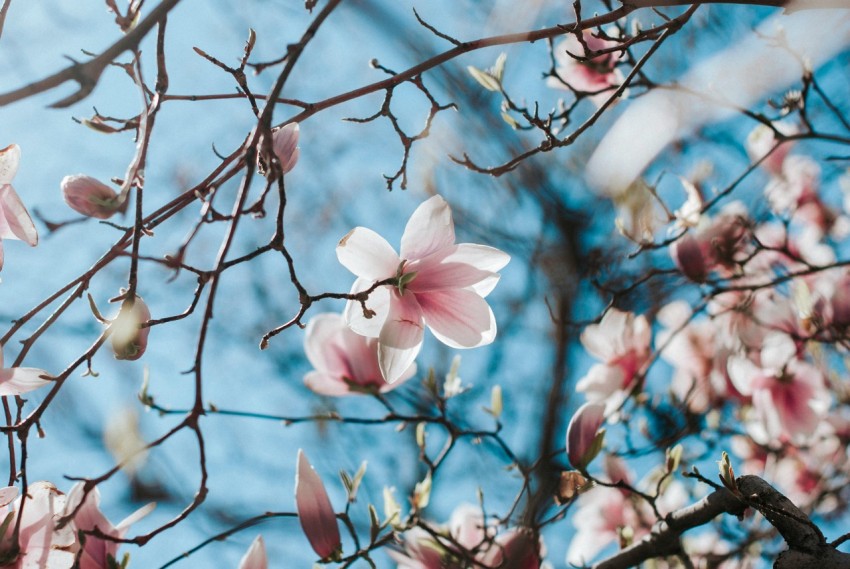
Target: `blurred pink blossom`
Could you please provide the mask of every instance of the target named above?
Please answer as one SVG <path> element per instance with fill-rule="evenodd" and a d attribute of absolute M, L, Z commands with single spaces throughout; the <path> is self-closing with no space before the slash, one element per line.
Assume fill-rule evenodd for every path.
<path fill-rule="evenodd" d="M 763 124 L 759 124 L 749 134 L 746 141 L 746 149 L 750 159 L 754 162 L 761 160 L 760 166 L 773 175 L 780 175 L 786 157 L 794 145 L 794 141 L 779 142 L 773 129 Z M 786 123 L 777 123 L 773 125 L 781 134 L 790 135 L 795 133 L 796 128 Z"/>
<path fill-rule="evenodd" d="M 124 538 L 131 525 L 149 514 L 155 506 L 154 502 L 144 506 L 120 522 L 117 526 L 113 526 L 100 510 L 100 495 L 97 486 L 86 495 L 84 483 L 79 482 L 72 487 L 67 496 L 65 509 L 63 515 L 73 515 L 73 525 L 79 531 L 88 532 L 96 529 L 109 536 L 117 538 Z M 103 539 L 96 536 L 87 534 L 82 547 L 82 551 L 79 555 L 79 569 L 108 569 L 119 564 L 112 565 L 110 558 L 118 563 L 117 553 L 120 543 Z"/>
<path fill-rule="evenodd" d="M 2 244 L 2 239 L 14 239 L 21 240 L 32 246 L 36 246 L 38 242 L 38 236 L 37 231 L 25 207 L 11 184 L 19 166 L 21 151 L 18 145 L 14 144 L 0 150 L 0 269 L 2 269 L 4 258 Z"/>
<path fill-rule="evenodd" d="M 612 308 L 606 312 L 600 323 L 588 326 L 581 335 L 581 343 L 590 354 L 602 362 L 593 366 L 589 371 L 576 385 L 576 390 L 585 394 L 587 401 L 603 403 L 606 407 L 605 414 L 610 414 L 620 405 L 641 369 L 648 360 L 650 355 L 651 330 L 646 318 Z"/>
<path fill-rule="evenodd" d="M 331 313 L 322 313 L 312 318 L 306 327 L 305 350 L 308 359 L 315 369 L 304 377 L 305 385 L 315 392 L 323 395 L 338 396 L 354 393 L 375 391 L 384 392 L 390 391 L 415 375 L 417 366 L 413 362 L 395 383 L 388 383 L 384 380 L 379 367 L 378 356 L 378 340 L 359 335 L 349 329 L 342 315 Z"/>
<path fill-rule="evenodd" d="M 581 42 L 575 34 L 569 34 L 553 49 L 556 65 L 555 72 L 556 76 L 547 78 L 547 86 L 562 89 L 572 89 L 578 92 L 589 94 L 591 99 L 597 107 L 602 106 L 612 93 L 623 81 L 623 74 L 615 67 L 624 54 L 620 51 L 613 51 L 598 55 L 589 60 L 581 61 L 574 56 L 583 57 L 590 53 L 618 47 L 619 42 L 596 37 L 590 30 L 583 30 Z M 586 44 L 587 50 L 581 43 Z"/>
<path fill-rule="evenodd" d="M 341 540 L 337 520 L 322 480 L 311 465 L 303 451 L 299 448 L 297 458 L 297 468 L 295 484 L 295 495 L 298 517 L 303 530 L 314 551 L 323 560 L 337 558 L 341 553 Z"/>
<path fill-rule="evenodd" d="M 366 228 L 357 227 L 340 240 L 337 250 L 338 260 L 358 277 L 351 289 L 352 295 L 364 291 L 379 282 L 387 282 L 369 295 L 366 305 L 374 314 L 366 316 L 360 302 L 349 300 L 344 315 L 352 330 L 361 335 L 378 339 L 378 354 L 379 366 L 384 378 L 391 383 L 398 381 L 408 370 L 421 349 L 426 325 L 442 343 L 454 348 L 472 348 L 492 343 L 497 331 L 494 314 L 484 298 L 492 291 L 499 279 L 498 271 L 508 263 L 510 256 L 495 248 L 472 244 L 456 244 L 451 209 L 441 196 L 433 196 L 416 209 L 407 224 L 401 242 L 400 256 L 380 234 Z"/>
<path fill-rule="evenodd" d="M 94 178 L 83 174 L 64 177 L 60 184 L 65 202 L 74 210 L 86 216 L 101 219 L 107 219 L 113 216 L 117 211 L 125 212 L 127 205 L 127 200 L 119 200 L 119 196 L 113 189 Z"/>
<path fill-rule="evenodd" d="M 64 515 L 65 496 L 48 482 L 37 482 L 28 486 L 26 499 L 21 513 L 22 499 L 19 495 L 10 508 L 8 504 L 18 492 L 11 487 L 0 490 L 0 496 L 5 503 L 0 503 L 0 519 L 9 519 L 10 523 L 4 526 L 5 532 L 0 540 L 0 565 L 5 569 L 70 569 L 74 564 L 77 547 L 75 539 L 75 528 L 71 523 L 59 529 L 57 522 Z M 21 518 L 17 542 L 13 542 L 15 518 L 20 512 Z"/>

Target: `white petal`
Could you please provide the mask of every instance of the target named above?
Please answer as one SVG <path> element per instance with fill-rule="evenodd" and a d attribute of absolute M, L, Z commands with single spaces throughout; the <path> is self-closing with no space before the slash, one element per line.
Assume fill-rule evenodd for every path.
<path fill-rule="evenodd" d="M 348 301 L 344 315 L 349 328 L 356 333 L 368 337 L 378 337 L 389 313 L 390 305 L 390 288 L 383 286 L 371 292 L 366 302 L 366 307 L 376 313 L 370 318 L 365 317 L 362 305 L 359 301 Z M 350 294 L 356 294 L 367 289 L 372 286 L 373 281 L 367 279 L 359 278 L 354 282 Z"/>
<path fill-rule="evenodd" d="M 32 246 L 38 245 L 38 235 L 35 227 L 25 207 L 14 189 L 9 183 L 0 187 L 0 238 L 7 239 L 19 239 Z"/>
<path fill-rule="evenodd" d="M 452 214 L 449 206 L 441 196 L 436 195 L 421 204 L 413 213 L 406 226 L 401 242 L 400 254 L 403 259 L 410 260 L 420 259 L 443 248 L 453 246 L 455 237 Z"/>
<path fill-rule="evenodd" d="M 15 175 L 19 165 L 21 152 L 18 144 L 14 144 L 0 150 L 0 185 L 10 184 Z"/>
<path fill-rule="evenodd" d="M 775 370 L 779 370 L 787 365 L 796 355 L 796 346 L 793 339 L 788 335 L 782 332 L 774 331 L 767 334 L 764 339 L 761 351 L 761 365 L 764 369 Z"/>
<path fill-rule="evenodd" d="M 379 365 L 385 380 L 390 383 L 394 383 L 402 377 L 414 361 L 421 348 L 424 334 L 424 326 L 422 320 L 422 312 L 414 296 L 410 292 L 403 297 L 399 297 L 397 293 L 393 293 L 391 297 L 389 314 L 380 334 L 378 348 Z"/>
<path fill-rule="evenodd" d="M 758 376 L 764 375 L 764 372 L 755 365 L 752 361 L 745 357 L 741 356 L 730 356 L 727 362 L 727 371 L 730 379 L 734 387 L 744 396 L 748 396 L 753 394 L 752 383 Z"/>
<path fill-rule="evenodd" d="M 417 294 L 417 299 L 422 309 L 426 324 L 440 341 L 453 348 L 473 348 L 491 343 L 495 337 L 497 329 L 494 315 L 486 301 L 473 291 L 460 289 L 428 292 L 430 293 Z"/>
<path fill-rule="evenodd" d="M 357 227 L 351 231 L 339 241 L 336 251 L 338 259 L 343 266 L 359 277 L 377 281 L 395 276 L 401 260 L 386 240 L 374 231 L 363 227 Z"/>
<path fill-rule="evenodd" d="M 327 356 L 329 345 L 340 332 L 346 328 L 346 324 L 342 315 L 334 313 L 321 313 L 313 317 L 307 324 L 304 345 L 305 353 L 308 360 L 314 369 L 327 372 L 330 368 Z"/>
<path fill-rule="evenodd" d="M 7 369 L 0 370 L 0 396 L 10 396 L 19 395 L 36 389 L 52 382 L 51 380 L 42 378 L 42 376 L 50 376 L 47 372 L 41 369 L 16 367 Z"/>
<path fill-rule="evenodd" d="M 261 535 L 259 535 L 250 546 L 240 562 L 239 569 L 267 569 L 268 565 L 267 556 L 263 539 Z"/>

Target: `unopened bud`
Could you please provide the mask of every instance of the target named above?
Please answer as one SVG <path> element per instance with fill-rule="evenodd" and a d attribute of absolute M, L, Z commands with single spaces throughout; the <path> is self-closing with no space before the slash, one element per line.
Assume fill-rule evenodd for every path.
<path fill-rule="evenodd" d="M 112 348 L 116 359 L 133 360 L 139 359 L 145 353 L 150 328 L 141 326 L 150 320 L 151 316 L 148 308 L 141 297 L 137 296 L 124 300 L 118 315 L 110 324 Z"/>
<path fill-rule="evenodd" d="M 291 171 L 297 163 L 300 153 L 298 145 L 300 129 L 298 123 L 290 123 L 275 131 L 272 136 L 272 149 L 280 165 L 280 170 L 281 174 L 285 174 Z"/>
<path fill-rule="evenodd" d="M 60 184 L 65 202 L 74 210 L 86 216 L 101 219 L 108 219 L 118 211 L 124 212 L 126 205 L 126 200 L 120 200 L 118 194 L 110 187 L 96 179 L 85 175 L 80 174 L 64 177 Z"/>

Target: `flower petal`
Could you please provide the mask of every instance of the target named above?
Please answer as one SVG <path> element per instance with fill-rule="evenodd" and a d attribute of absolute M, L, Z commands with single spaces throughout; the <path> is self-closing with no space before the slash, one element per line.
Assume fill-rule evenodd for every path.
<path fill-rule="evenodd" d="M 481 245 L 469 244 L 461 244 L 448 248 L 444 248 L 418 261 L 411 263 L 405 267 L 405 273 L 416 272 L 416 277 L 407 288 L 416 293 L 453 288 L 470 288 L 481 296 L 486 296 L 495 286 L 499 279 L 498 270 L 505 266 L 510 259 L 508 255 L 497 249 Z"/>
<path fill-rule="evenodd" d="M 351 231 L 339 241 L 336 251 L 339 262 L 357 276 L 373 281 L 378 281 L 395 276 L 401 261 L 399 257 L 386 240 L 374 231 L 363 227 L 357 227 Z"/>
<path fill-rule="evenodd" d="M 341 540 L 336 517 L 325 488 L 320 477 L 309 462 L 303 451 L 299 448 L 297 456 L 297 470 L 295 482 L 295 496 L 298 515 L 302 528 L 312 547 L 322 560 L 329 558 L 341 547 Z"/>
<path fill-rule="evenodd" d="M 491 343 L 495 337 L 497 328 L 494 315 L 486 301 L 473 291 L 460 289 L 436 291 L 417 295 L 417 300 L 422 308 L 426 324 L 440 341 L 453 348 L 473 348 Z"/>
<path fill-rule="evenodd" d="M 41 369 L 16 367 L 14 368 L 4 369 L 0 370 L 0 396 L 10 396 L 19 395 L 36 389 L 52 382 L 50 379 L 45 379 L 41 376 L 50 376 L 47 372 Z"/>
<path fill-rule="evenodd" d="M 13 144 L 1 150 L 0 151 L 0 185 L 10 184 L 15 175 L 19 165 L 21 152 L 20 148 L 17 144 Z"/>
<path fill-rule="evenodd" d="M 239 569 L 267 569 L 268 565 L 267 556 L 263 539 L 261 535 L 258 535 L 252 543 L 240 562 Z"/>
<path fill-rule="evenodd" d="M 336 376 L 324 372 L 316 371 L 311 371 L 304 376 L 304 382 L 307 387 L 314 392 L 320 395 L 331 396 L 341 396 L 348 395 L 350 391 L 348 386 Z"/>
<path fill-rule="evenodd" d="M 308 360 L 315 370 L 334 372 L 339 370 L 338 357 L 332 357 L 330 346 L 341 332 L 347 328 L 343 317 L 335 313 L 321 313 L 313 317 L 307 324 L 304 345 L 305 353 Z"/>
<path fill-rule="evenodd" d="M 394 291 L 390 298 L 390 311 L 379 336 L 378 351 L 378 360 L 382 375 L 387 382 L 394 383 L 402 377 L 414 361 L 421 348 L 424 334 L 424 326 L 422 320 L 422 310 L 413 294 L 409 293 L 401 297 Z"/>
<path fill-rule="evenodd" d="M 403 259 L 410 260 L 421 259 L 443 248 L 453 246 L 455 238 L 451 209 L 445 200 L 440 195 L 436 195 L 421 204 L 414 212 L 407 223 L 401 242 L 400 254 Z"/>
<path fill-rule="evenodd" d="M 350 329 L 358 334 L 369 337 L 378 337 L 390 311 L 390 291 L 388 287 L 382 286 L 371 292 L 366 302 L 366 307 L 376 313 L 370 318 L 366 318 L 363 312 L 363 308 L 360 302 L 348 300 L 344 313 L 346 322 Z M 350 294 L 356 294 L 367 289 L 372 286 L 373 280 L 358 278 L 352 286 Z"/>
<path fill-rule="evenodd" d="M 38 241 L 37 231 L 25 207 L 13 187 L 9 184 L 0 186 L 0 238 L 7 239 L 19 239 L 32 246 L 37 245 Z"/>
<path fill-rule="evenodd" d="M 605 404 L 588 402 L 582 405 L 576 412 L 570 421 L 567 431 L 566 447 L 570 463 L 575 467 L 585 467 L 589 461 L 586 457 L 593 444 L 599 429 L 605 420 Z"/>

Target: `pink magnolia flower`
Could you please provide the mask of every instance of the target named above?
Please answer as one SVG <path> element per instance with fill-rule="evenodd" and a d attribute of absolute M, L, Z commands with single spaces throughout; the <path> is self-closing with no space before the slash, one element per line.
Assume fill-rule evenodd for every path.
<path fill-rule="evenodd" d="M 576 390 L 585 394 L 588 402 L 606 404 L 605 414 L 609 414 L 615 410 L 624 399 L 635 378 L 649 358 L 650 350 L 651 332 L 647 318 L 611 308 L 603 317 L 599 324 L 588 326 L 581 335 L 581 343 L 590 354 L 603 362 L 592 367 L 586 375 L 576 384 Z"/>
<path fill-rule="evenodd" d="M 588 61 L 580 61 L 573 56 L 584 56 L 588 53 L 575 34 L 568 34 L 554 49 L 556 67 L 555 72 L 556 76 L 547 78 L 547 86 L 562 89 L 569 89 L 588 94 L 597 107 L 601 107 L 610 96 L 613 90 L 623 82 L 623 74 L 615 67 L 623 55 L 621 51 L 614 51 L 596 56 Z M 588 50 L 595 52 L 617 47 L 620 43 L 595 37 L 590 30 L 583 30 L 582 39 Z"/>
<path fill-rule="evenodd" d="M 146 349 L 150 327 L 142 327 L 142 325 L 150 320 L 151 316 L 149 309 L 140 296 L 124 299 L 117 317 L 110 323 L 112 348 L 116 359 L 131 360 L 137 360 L 143 355 Z"/>
<path fill-rule="evenodd" d="M 10 508 L 8 504 L 18 492 L 10 487 L 0 491 L 0 518 L 9 519 L 10 523 L 4 526 L 5 532 L 0 539 L 0 565 L 5 569 L 70 569 L 74 564 L 76 551 L 75 530 L 71 523 L 59 529 L 57 523 L 64 513 L 65 496 L 48 482 L 36 482 L 28 487 L 26 500 L 21 511 L 22 499 L 19 495 Z M 20 529 L 16 544 L 13 539 L 15 520 L 17 515 L 21 515 Z"/>
<path fill-rule="evenodd" d="M 4 368 L 3 348 L 0 345 L 0 396 L 12 396 L 19 395 L 34 390 L 51 382 L 50 376 L 45 370 L 33 368 L 24 368 L 18 367 L 8 368 Z"/>
<path fill-rule="evenodd" d="M 0 150 L 0 270 L 3 265 L 3 258 L 2 239 L 14 239 L 21 240 L 32 246 L 36 246 L 38 242 L 38 235 L 35 227 L 25 207 L 11 184 L 19 166 L 20 156 L 20 147 L 14 144 Z"/>
<path fill-rule="evenodd" d="M 67 496 L 64 515 L 73 515 L 73 524 L 78 531 L 89 532 L 96 529 L 109 536 L 117 538 L 123 538 L 131 525 L 149 514 L 155 507 L 154 502 L 144 506 L 120 522 L 117 526 L 113 526 L 100 510 L 100 495 L 97 486 L 86 495 L 84 483 L 79 482 L 72 487 Z M 82 550 L 79 554 L 79 569 L 108 569 L 118 565 L 117 551 L 120 544 L 116 542 L 102 539 L 93 535 L 87 534 L 82 545 Z"/>
<path fill-rule="evenodd" d="M 243 557 L 241 561 L 238 569 L 268 569 L 268 562 L 264 542 L 262 536 L 258 535 L 252 543 L 248 550 Z"/>
<path fill-rule="evenodd" d="M 341 539 L 336 516 L 322 481 L 309 462 L 303 451 L 299 449 L 297 457 L 297 468 L 295 484 L 295 494 L 298 516 L 303 530 L 314 551 L 324 560 L 338 558 L 341 554 Z"/>
<path fill-rule="evenodd" d="M 597 443 L 600 428 L 605 421 L 605 405 L 598 403 L 585 403 L 576 412 L 570 421 L 567 432 L 566 448 L 570 463 L 574 468 L 583 469 L 590 463 L 601 448 L 601 441 Z"/>
<path fill-rule="evenodd" d="M 749 231 L 746 211 L 739 202 L 732 202 L 713 219 L 706 219 L 694 230 L 684 234 L 671 245 L 670 254 L 676 264 L 686 277 L 696 282 L 704 282 L 712 271 L 717 271 L 725 277 L 733 273 L 747 253 Z"/>
<path fill-rule="evenodd" d="M 86 216 L 101 219 L 108 219 L 119 211 L 123 213 L 127 206 L 127 199 L 119 200 L 118 194 L 110 187 L 96 179 L 86 175 L 80 174 L 64 177 L 60 184 L 65 202 L 74 210 Z"/>
<path fill-rule="evenodd" d="M 376 283 L 384 283 L 370 294 L 366 305 L 374 314 L 367 318 L 359 301 L 348 301 L 344 315 L 352 330 L 359 334 L 378 339 L 378 361 L 383 377 L 390 383 L 397 381 L 405 374 L 421 349 L 425 325 L 443 343 L 454 348 L 473 348 L 491 343 L 496 336 L 496 322 L 492 311 L 484 298 L 493 290 L 499 279 L 498 271 L 507 264 L 510 256 L 495 248 L 472 244 L 455 244 L 454 224 L 449 206 L 441 196 L 434 196 L 419 206 L 408 221 L 401 242 L 400 256 L 381 236 L 369 229 L 357 227 L 340 240 L 337 250 L 338 260 L 358 277 L 351 290 L 352 295 L 367 290 Z"/>
<path fill-rule="evenodd" d="M 349 329 L 342 315 L 331 313 L 322 313 L 312 318 L 306 327 L 305 350 L 308 359 L 315 369 L 304 377 L 305 385 L 315 392 L 323 395 L 338 396 L 354 393 L 375 391 L 386 392 L 397 387 L 416 374 L 416 363 L 411 364 L 395 383 L 388 383 L 384 380 L 379 367 L 378 356 L 378 340 L 359 335 Z"/>
<path fill-rule="evenodd" d="M 779 440 L 791 441 L 808 438 L 826 415 L 831 400 L 821 371 L 814 366 L 797 358 L 797 346 L 789 336 L 782 332 L 771 332 L 765 338 L 759 356 L 759 365 L 743 355 L 730 357 L 728 364 L 729 375 L 738 391 L 743 395 L 751 398 L 757 421 L 758 431 L 751 433 L 763 443 Z"/>

